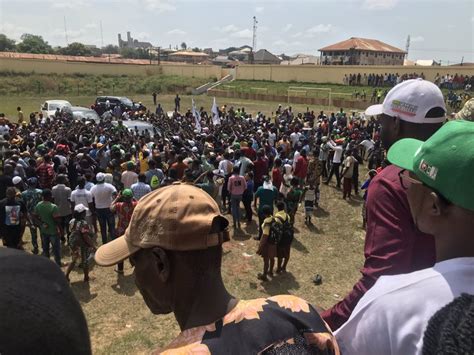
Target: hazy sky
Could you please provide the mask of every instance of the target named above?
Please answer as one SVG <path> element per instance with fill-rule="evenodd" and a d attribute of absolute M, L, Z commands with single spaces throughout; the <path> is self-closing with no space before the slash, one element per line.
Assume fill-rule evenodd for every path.
<path fill-rule="evenodd" d="M 191 47 L 211 47 L 215 49 L 252 44 L 252 17 L 256 15 L 258 20 L 257 49 L 265 48 L 277 54 L 285 53 L 289 54 L 302 53 L 319 55 L 318 48 L 352 37 L 374 38 L 403 49 L 405 48 L 407 35 L 411 34 L 410 59 L 433 59 L 454 62 L 459 62 L 464 55 L 464 62 L 474 62 L 474 0 L 343 0 L 324 1 L 318 0 L 262 0 L 246 1 L 232 0 L 123 0 L 119 1 L 101 0 L 0 0 L 0 31 L 17 40 L 26 32 L 42 35 L 50 44 L 65 46 L 64 15 L 66 19 L 69 42 L 77 41 L 101 46 L 100 21 L 102 22 L 104 44 L 117 44 L 117 33 L 121 32 L 124 39 L 127 30 L 132 31 L 132 37 L 163 47 L 175 46 L 184 41 Z"/>

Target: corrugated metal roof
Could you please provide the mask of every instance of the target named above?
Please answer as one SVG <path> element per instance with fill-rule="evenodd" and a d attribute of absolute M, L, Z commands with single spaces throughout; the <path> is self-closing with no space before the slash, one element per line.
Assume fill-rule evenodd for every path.
<path fill-rule="evenodd" d="M 398 53 L 407 53 L 400 49 L 393 46 L 387 44 L 378 40 L 352 37 L 350 39 L 319 49 L 319 51 L 346 51 L 351 49 L 369 51 L 383 52 Z"/>
<path fill-rule="evenodd" d="M 183 51 L 179 51 L 181 52 L 177 52 L 169 54 L 169 57 L 174 56 L 193 57 L 208 57 L 208 54 L 201 52 Z"/>

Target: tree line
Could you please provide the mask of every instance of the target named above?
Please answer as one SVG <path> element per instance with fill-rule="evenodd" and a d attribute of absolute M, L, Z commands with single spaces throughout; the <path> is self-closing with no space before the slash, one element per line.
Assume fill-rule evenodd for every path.
<path fill-rule="evenodd" d="M 150 59 L 150 53 L 148 49 L 138 48 L 119 48 L 118 46 L 110 44 L 102 48 L 92 47 L 84 45 L 83 43 L 75 42 L 69 44 L 65 47 L 57 47 L 53 48 L 42 36 L 26 33 L 20 37 L 20 41 L 16 42 L 14 39 L 9 38 L 4 34 L 0 34 L 0 52 L 14 52 L 40 54 L 52 54 L 78 56 L 100 56 L 104 54 L 120 54 L 122 58 L 139 59 Z M 181 45 L 181 49 L 186 49 L 187 45 L 183 42 Z M 200 51 L 200 48 L 193 48 L 192 51 Z"/>

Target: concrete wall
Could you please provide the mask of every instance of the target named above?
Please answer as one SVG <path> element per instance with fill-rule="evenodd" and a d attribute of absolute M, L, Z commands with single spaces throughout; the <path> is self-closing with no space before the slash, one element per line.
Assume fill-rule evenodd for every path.
<path fill-rule="evenodd" d="M 62 74 L 71 74 L 75 73 L 92 74 L 101 75 L 99 74 L 120 75 L 141 75 L 146 76 L 163 74 L 164 75 L 176 75 L 188 77 L 209 78 L 221 79 L 221 69 L 219 66 L 203 65 L 170 64 L 154 65 L 116 64 L 74 62 L 28 59 L 0 58 L 0 71 L 7 71 L 47 74 L 53 73 Z"/>
<path fill-rule="evenodd" d="M 468 75 L 474 75 L 474 67 L 461 66 L 453 67 L 442 67 L 398 66 L 308 66 L 262 65 L 240 65 L 236 70 L 236 79 L 241 80 L 260 80 L 286 82 L 292 81 L 303 82 L 342 84 L 344 75 L 362 73 L 360 75 L 373 73 L 376 74 L 393 73 L 397 73 L 401 75 L 412 73 L 424 74 L 427 80 L 433 81 L 437 73 L 441 75 L 449 74 Z"/>

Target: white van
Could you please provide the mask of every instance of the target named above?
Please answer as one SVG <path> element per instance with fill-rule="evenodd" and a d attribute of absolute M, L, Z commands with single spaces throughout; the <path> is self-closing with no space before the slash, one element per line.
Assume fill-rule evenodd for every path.
<path fill-rule="evenodd" d="M 43 103 L 41 107 L 41 111 L 42 113 L 44 118 L 51 117 L 49 118 L 54 118 L 55 113 L 57 108 L 61 109 L 66 106 L 71 108 L 71 103 L 65 100 L 48 100 Z"/>

